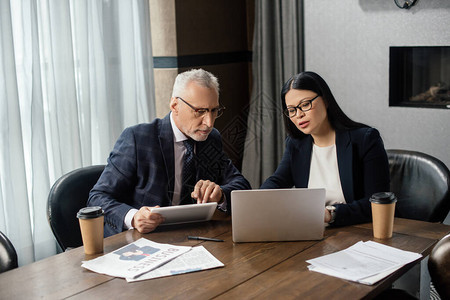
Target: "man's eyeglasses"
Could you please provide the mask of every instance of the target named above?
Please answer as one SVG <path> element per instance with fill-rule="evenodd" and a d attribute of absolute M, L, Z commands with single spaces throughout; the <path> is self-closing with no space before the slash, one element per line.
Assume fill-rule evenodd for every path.
<path fill-rule="evenodd" d="M 293 107 L 287 107 L 283 112 L 287 117 L 292 118 L 296 116 L 297 115 L 297 111 L 298 109 L 304 112 L 311 110 L 312 106 L 312 102 L 320 96 L 318 95 L 313 98 L 309 100 L 305 100 L 298 104 L 297 106 Z"/>
<path fill-rule="evenodd" d="M 175 97 L 178 99 L 179 99 L 189 106 L 194 112 L 195 117 L 199 118 L 204 116 L 207 114 L 205 113 L 211 112 L 212 116 L 215 118 L 219 118 L 223 113 L 225 109 L 226 108 L 222 106 L 215 108 L 210 109 L 206 108 L 196 108 L 190 104 L 180 97 Z"/>

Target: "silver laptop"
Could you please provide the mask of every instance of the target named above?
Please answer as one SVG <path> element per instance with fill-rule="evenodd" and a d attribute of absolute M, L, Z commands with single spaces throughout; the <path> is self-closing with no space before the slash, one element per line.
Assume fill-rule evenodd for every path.
<path fill-rule="evenodd" d="M 232 213 L 232 234 L 234 242 L 288 241 L 303 240 L 318 240 L 323 238 L 324 227 L 325 199 L 325 189 L 270 189 L 252 190 L 232 191 L 231 195 Z"/>

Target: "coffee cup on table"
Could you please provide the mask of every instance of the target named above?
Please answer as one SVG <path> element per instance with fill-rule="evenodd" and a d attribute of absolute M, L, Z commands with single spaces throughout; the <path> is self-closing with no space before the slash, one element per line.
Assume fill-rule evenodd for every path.
<path fill-rule="evenodd" d="M 97 206 L 92 207 L 85 207 L 80 209 L 77 214 L 79 221 L 82 237 L 85 254 L 97 254 L 103 252 L 103 246 L 104 224 L 104 213 L 101 207 Z"/>
<path fill-rule="evenodd" d="M 373 194 L 369 200 L 371 203 L 372 214 L 373 228 L 373 234 L 375 238 L 380 239 L 387 239 L 392 237 L 395 209 L 397 199 L 393 192 L 382 192 Z"/>

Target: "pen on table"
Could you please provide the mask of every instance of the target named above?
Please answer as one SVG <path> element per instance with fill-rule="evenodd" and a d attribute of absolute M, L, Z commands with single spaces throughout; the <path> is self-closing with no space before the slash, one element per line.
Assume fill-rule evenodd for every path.
<path fill-rule="evenodd" d="M 198 240 L 211 241 L 220 242 L 224 242 L 224 240 L 213 238 L 204 237 L 194 236 L 188 236 L 188 239 L 193 240 Z"/>

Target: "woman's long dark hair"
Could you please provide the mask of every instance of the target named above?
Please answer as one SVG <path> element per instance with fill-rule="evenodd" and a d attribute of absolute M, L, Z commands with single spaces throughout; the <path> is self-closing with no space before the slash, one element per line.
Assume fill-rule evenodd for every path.
<path fill-rule="evenodd" d="M 329 87 L 322 77 L 313 72 L 302 72 L 290 78 L 284 85 L 281 92 L 282 111 L 286 109 L 285 95 L 292 89 L 312 91 L 320 95 L 327 106 L 327 113 L 328 119 L 333 129 L 338 130 L 346 130 L 355 128 L 368 127 L 367 125 L 353 121 L 343 112 L 337 103 Z M 284 123 L 287 134 L 293 137 L 302 138 L 306 136 L 305 134 L 300 131 L 290 119 L 290 118 L 283 114 Z"/>

